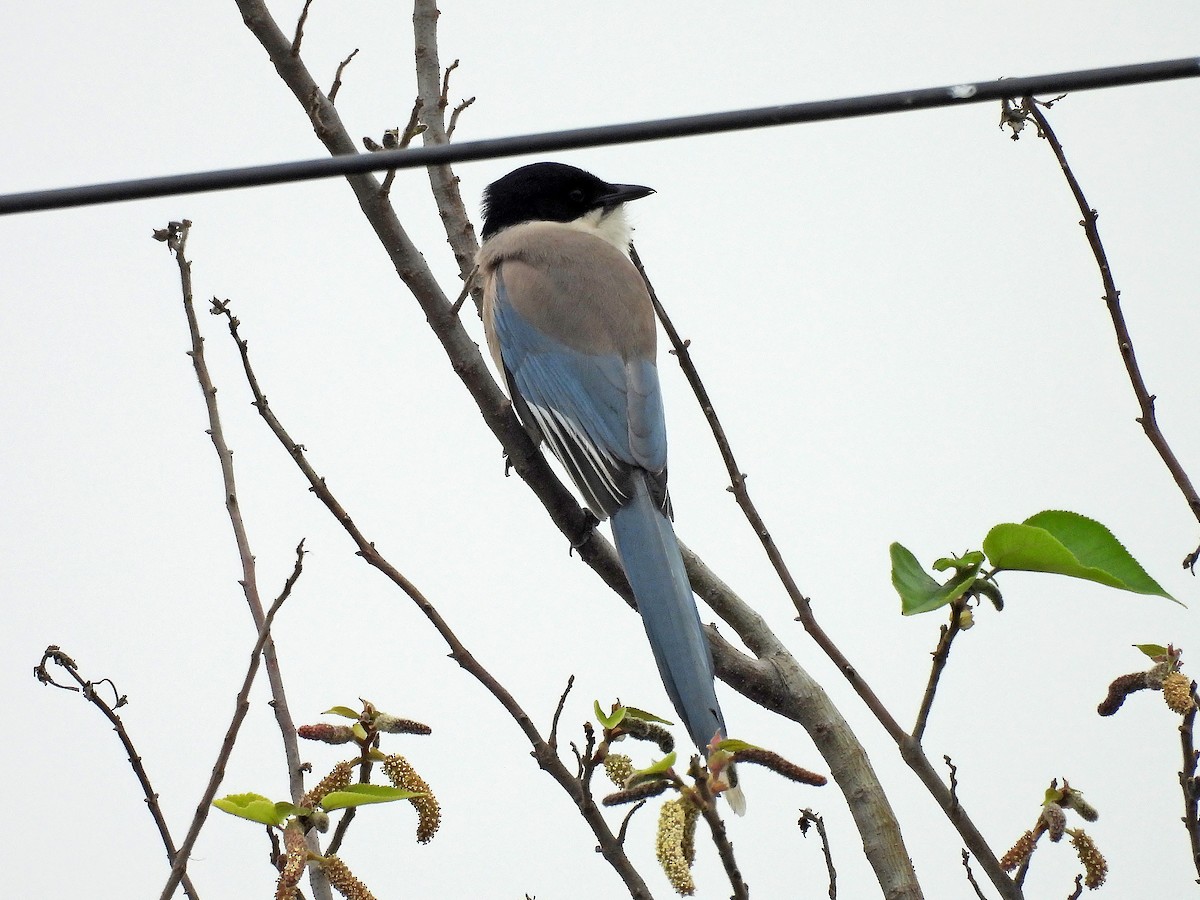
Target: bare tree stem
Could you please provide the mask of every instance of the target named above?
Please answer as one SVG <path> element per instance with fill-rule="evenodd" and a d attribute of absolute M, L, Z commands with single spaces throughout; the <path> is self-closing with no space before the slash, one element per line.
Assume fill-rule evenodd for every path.
<path fill-rule="evenodd" d="M 224 488 L 225 501 L 242 567 L 241 585 L 256 628 L 263 641 L 262 653 L 272 696 L 272 707 L 282 737 L 292 802 L 298 803 L 304 792 L 302 767 L 296 730 L 288 705 L 281 671 L 273 642 L 265 628 L 267 620 L 258 591 L 254 558 L 239 505 L 231 451 L 225 440 L 216 398 L 216 389 L 207 368 L 199 326 L 194 307 L 190 261 L 185 256 L 187 238 L 191 222 L 172 222 L 155 236 L 163 235 L 176 258 L 180 272 L 183 303 L 191 340 L 190 355 L 205 401 L 209 425 L 208 432 L 219 460 Z M 330 900 L 328 884 L 317 867 L 310 867 L 316 900 Z"/>
<path fill-rule="evenodd" d="M 961 629 L 960 618 L 966 602 L 961 599 L 950 604 L 950 621 L 948 625 L 943 625 L 940 632 L 939 642 L 932 655 L 931 672 L 912 733 L 913 740 L 919 743 L 922 739 L 928 720 L 940 678 L 947 664 L 952 643 Z"/>
<path fill-rule="evenodd" d="M 521 729 L 533 748 L 532 754 L 540 767 L 555 779 L 576 805 L 597 838 L 599 851 L 622 879 L 631 897 L 640 900 L 650 897 L 650 892 L 609 827 L 590 792 L 567 768 L 538 731 L 531 718 L 507 689 L 466 648 L 437 609 L 410 580 L 386 559 L 357 527 L 352 518 L 308 461 L 302 448 L 293 440 L 269 405 L 250 363 L 247 342 L 240 337 L 238 320 L 224 303 L 214 303 L 214 311 L 227 317 L 230 331 L 242 360 L 246 378 L 255 399 L 254 404 L 269 428 L 286 450 L 309 483 L 312 491 L 339 523 L 357 546 L 359 555 L 405 593 L 429 621 L 449 648 L 451 657 L 497 699 Z"/>
<path fill-rule="evenodd" d="M 1191 685 L 1192 708 L 1184 716 L 1179 728 L 1182 754 L 1182 767 L 1179 773 L 1179 777 L 1184 803 L 1184 815 L 1181 820 L 1188 834 L 1193 863 L 1198 875 L 1200 875 L 1200 780 L 1197 776 L 1198 756 L 1194 741 L 1194 727 L 1197 714 L 1197 706 L 1200 702 L 1195 681 Z"/>
<path fill-rule="evenodd" d="M 1105 292 L 1104 297 L 1114 328 L 1120 353 L 1141 412 L 1138 422 L 1163 461 L 1195 517 L 1200 521 L 1200 495 L 1169 444 L 1157 421 L 1155 407 L 1156 397 L 1149 392 L 1137 360 L 1132 339 L 1120 302 L 1120 292 L 1116 286 L 1097 225 L 1098 213 L 1088 202 L 1077 179 L 1067 161 L 1063 147 L 1035 98 L 1026 97 L 1021 106 L 1033 116 L 1041 136 L 1047 140 L 1056 157 L 1082 216 L 1079 224 L 1083 227 L 1097 264 Z M 1200 547 L 1184 560 L 1184 568 L 1192 568 L 1200 557 Z"/>
<path fill-rule="evenodd" d="M 731 490 L 793 603 L 803 627 L 836 666 L 898 746 L 902 757 L 926 786 L 1006 900 L 1018 900 L 1022 892 L 1003 871 L 980 831 L 954 798 L 929 761 L 918 741 L 905 732 L 853 665 L 815 619 L 808 599 L 801 593 L 767 527 L 749 495 L 745 477 L 737 463 L 730 444 L 690 354 L 687 341 L 682 339 L 659 301 L 635 248 L 631 248 L 632 259 L 640 272 L 681 367 L 709 423 L 731 479 Z M 880 785 L 871 791 L 873 803 L 867 806 L 854 803 L 854 796 L 868 783 L 879 784 L 869 766 L 856 767 L 852 778 L 847 772 L 834 770 L 835 781 L 845 793 L 864 839 L 864 847 L 887 896 L 920 896 L 920 888 L 894 814 Z M 850 732 L 842 740 L 855 744 L 865 760 L 865 751 Z M 823 735 L 820 730 L 809 729 L 814 740 L 821 748 Z M 835 759 L 825 752 L 825 759 L 835 768 Z M 874 848 L 868 834 L 881 843 Z"/>
<path fill-rule="evenodd" d="M 212 807 L 212 803 L 223 779 L 228 760 L 231 755 L 241 726 L 250 708 L 249 695 L 258 669 L 262 651 L 269 638 L 269 630 L 276 614 L 289 596 L 302 571 L 304 551 L 302 540 L 296 549 L 297 558 L 292 572 L 286 581 L 282 591 L 266 613 L 250 655 L 249 665 L 235 704 L 235 711 L 221 747 L 208 784 L 198 806 L 191 825 L 174 863 L 170 876 L 160 896 L 160 900 L 169 900 L 186 866 L 186 862 Z"/>
<path fill-rule="evenodd" d="M 174 867 L 180 856 L 172 837 L 158 801 L 158 794 L 153 788 L 148 775 L 121 718 L 115 710 L 126 703 L 126 697 L 119 694 L 113 684 L 116 701 L 112 707 L 102 699 L 96 690 L 96 683 L 84 680 L 78 673 L 76 662 L 58 647 L 50 646 L 45 651 L 41 661 L 34 671 L 36 676 L 41 683 L 68 690 L 81 692 L 83 697 L 99 709 L 111 724 L 125 750 L 134 774 L 142 788 L 146 804 L 162 839 L 170 864 Z M 62 667 L 80 687 L 76 688 L 56 682 L 46 668 L 46 664 L 51 661 Z M 187 873 L 181 873 L 182 884 L 186 896 L 192 900 L 198 900 L 199 896 Z"/>

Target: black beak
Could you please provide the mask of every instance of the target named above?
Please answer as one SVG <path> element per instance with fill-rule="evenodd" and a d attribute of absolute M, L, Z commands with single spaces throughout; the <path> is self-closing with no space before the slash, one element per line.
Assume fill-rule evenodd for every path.
<path fill-rule="evenodd" d="M 642 198 L 655 193 L 654 189 L 645 186 L 629 184 L 609 184 L 606 191 L 595 199 L 606 209 L 611 209 L 623 203 Z"/>

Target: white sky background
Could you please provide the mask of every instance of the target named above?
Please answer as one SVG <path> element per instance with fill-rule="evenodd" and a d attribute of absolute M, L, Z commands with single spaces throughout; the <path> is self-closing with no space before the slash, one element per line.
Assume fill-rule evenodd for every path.
<path fill-rule="evenodd" d="M 1190 608 L 1050 576 L 1005 575 L 1006 611 L 983 610 L 956 647 L 925 740 L 930 758 L 954 757 L 963 801 L 998 854 L 1033 823 L 1048 780 L 1066 775 L 1102 812 L 1091 833 L 1111 862 L 1107 897 L 1176 896 L 1195 878 L 1179 816 L 1177 719 L 1147 693 L 1109 720 L 1093 712 L 1112 677 L 1144 666 L 1133 642 L 1181 643 L 1198 673 L 1197 584 L 1178 564 L 1198 541 L 1197 524 L 1141 431 L 1076 208 L 1048 146 L 1029 135 L 1011 142 L 993 104 L 555 155 L 610 180 L 651 184 L 659 193 L 634 205 L 638 248 L 702 371 L 762 511 L 823 623 L 905 725 L 915 716 L 941 616 L 901 619 L 889 578 L 887 544 L 900 539 L 925 561 L 978 546 L 990 525 L 1061 507 L 1100 518 Z M 670 712 L 638 621 L 576 558 L 518 478 L 504 479 L 501 452 L 365 223 L 342 180 L 0 218 L 0 418 L 2 675 L 9 728 L 0 753 L 11 805 L 2 830 L 8 896 L 156 897 L 168 868 L 117 739 L 94 709 L 31 678 L 43 647 L 59 643 L 92 679 L 111 677 L 131 702 L 122 712 L 180 841 L 224 734 L 254 637 L 187 342 L 175 263 L 150 230 L 187 216 L 197 297 L 231 297 L 271 404 L 368 536 L 433 600 L 465 642 L 545 728 L 568 675 L 578 678 L 562 726 L 573 738 L 597 696 Z M 460 140 L 1195 55 L 1200 11 L 1194 3 L 839 4 L 749 5 L 444 3 L 441 22 L 442 62 L 462 58 L 450 94 L 478 97 L 457 131 Z M 274 629 L 297 721 L 360 697 L 433 725 L 432 737 L 391 739 L 440 794 L 445 824 L 431 846 L 417 847 L 406 804 L 362 811 L 341 854 L 379 897 L 610 898 L 624 891 L 565 795 L 533 764 L 515 723 L 453 661 L 417 609 L 360 560 L 255 414 L 221 322 L 202 321 L 265 597 L 277 594 L 302 536 L 312 554 Z M 309 123 L 230 3 L 13 4 L 0 37 L 0 76 L 8 87 L 2 192 L 321 156 Z M 1073 94 L 1050 113 L 1099 221 L 1160 422 L 1182 461 L 1200 478 L 1197 124 L 1200 81 Z M 735 504 L 702 416 L 670 357 L 662 359 L 678 533 L 767 619 L 842 706 L 889 791 L 928 898 L 966 897 L 957 837 L 874 721 L 804 634 Z M 801 788 L 754 769 L 745 774 L 750 813 L 729 828 L 755 897 L 824 897 L 820 847 L 793 827 L 800 807 L 828 817 L 842 898 L 877 894 L 837 787 Z M 414 92 L 410 9 L 401 4 L 316 0 L 302 53 L 320 83 L 356 47 L 337 105 L 352 134 L 376 137 L 407 120 Z M 214 812 L 189 868 L 203 897 L 269 897 L 274 882 L 261 829 Z M 262 676 L 222 792 L 287 793 L 280 743 Z M 460 286 L 422 172 L 400 173 L 392 193 L 402 220 L 452 297 Z M 805 732 L 720 688 L 732 733 L 826 772 Z M 1028 896 L 1065 897 L 1078 866 L 1067 845 L 1038 849 Z M 631 851 L 656 895 L 671 894 L 652 857 L 654 815 L 643 810 L 630 830 Z M 473 213 L 483 187 L 522 159 L 458 166 Z M 696 875 L 702 897 L 728 896 L 712 847 L 702 843 Z M 339 748 L 304 746 L 319 771 L 340 759 Z M 300 3 L 272 4 L 289 34 Z"/>

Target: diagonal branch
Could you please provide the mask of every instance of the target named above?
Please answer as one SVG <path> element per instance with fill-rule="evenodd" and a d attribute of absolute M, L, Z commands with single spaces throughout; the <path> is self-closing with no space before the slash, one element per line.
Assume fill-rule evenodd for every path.
<path fill-rule="evenodd" d="M 866 757 L 841 714 L 757 614 L 684 547 L 684 553 L 693 587 L 761 658 L 753 660 L 708 629 L 718 676 L 757 703 L 803 725 L 816 741 L 847 796 L 869 857 L 881 881 L 899 890 L 893 896 L 919 896 L 909 858 L 902 848 L 896 819 L 884 802 L 882 814 L 877 801 L 883 793 Z M 446 352 L 454 370 L 472 396 L 489 427 L 503 447 L 511 467 L 533 491 L 572 546 L 614 592 L 632 605 L 632 593 L 611 545 L 593 529 L 593 522 L 551 469 L 516 418 L 509 403 L 492 376 L 473 337 L 466 332 L 447 299 L 371 175 L 346 176 L 367 219 Z M 290 45 L 260 0 L 237 0 L 245 22 L 266 50 L 277 71 L 311 119 L 317 135 L 332 155 L 357 153 L 354 142 L 300 59 L 289 56 Z M 436 55 L 436 9 L 430 0 L 417 0 L 414 16 L 425 142 L 432 145 L 440 141 L 441 121 L 436 109 L 442 92 L 442 73 Z M 477 246 L 473 230 L 463 216 L 461 200 L 435 187 L 435 196 L 449 240 L 464 276 L 469 272 Z M 447 171 L 430 176 L 435 180 L 454 177 Z M 939 784 L 936 774 L 928 765 L 926 775 Z M 979 837 L 971 846 L 986 846 Z"/>
<path fill-rule="evenodd" d="M 153 788 L 148 775 L 121 718 L 115 710 L 126 703 L 126 696 L 118 694 L 115 705 L 110 705 L 101 698 L 95 690 L 95 683 L 83 679 L 78 673 L 75 661 L 55 645 L 45 650 L 41 661 L 34 671 L 35 676 L 42 683 L 68 690 L 81 692 L 85 699 L 95 705 L 110 722 L 125 750 L 126 754 L 145 796 L 145 801 L 163 842 L 169 860 L 174 868 L 181 856 L 175 845 L 158 800 L 159 795 Z M 53 662 L 65 670 L 79 686 L 78 688 L 56 682 L 45 667 L 48 662 Z M 185 895 L 192 900 L 198 900 L 199 896 L 187 873 L 181 873 Z"/>
<path fill-rule="evenodd" d="M 264 648 L 270 639 L 269 630 L 277 613 L 289 596 L 302 571 L 304 553 L 302 540 L 296 549 L 297 558 L 294 567 L 281 592 L 266 613 L 251 652 L 249 664 L 235 704 L 235 711 L 214 765 L 212 774 L 197 808 L 191 825 L 173 865 L 169 878 L 160 895 L 160 900 L 170 900 L 180 879 L 184 874 L 188 858 L 211 809 L 213 801 L 222 781 L 241 726 L 250 708 L 249 696 Z M 323 891 L 314 886 L 314 894 L 328 894 L 328 885 L 322 875 Z"/>
<path fill-rule="evenodd" d="M 808 599 L 800 591 L 746 487 L 746 477 L 738 465 L 730 443 L 684 341 L 660 303 L 635 248 L 630 254 L 644 281 L 659 318 L 671 342 L 673 350 L 709 424 L 731 480 L 730 488 L 796 609 L 803 627 L 832 661 L 896 743 L 903 759 L 922 781 L 1005 898 L 1015 900 L 1021 893 L 1004 872 L 983 836 L 938 775 L 917 740 L 905 732 L 857 670 L 817 622 Z M 811 727 L 805 722 L 807 729 L 833 771 L 834 779 L 845 794 L 864 840 L 865 850 L 886 893 L 894 885 L 897 897 L 910 890 L 916 897 L 920 890 L 895 815 L 866 758 L 866 753 L 847 725 L 839 730 L 837 751 L 830 745 L 827 727 Z M 821 711 L 827 724 L 840 714 L 825 697 L 828 708 Z"/>
<path fill-rule="evenodd" d="M 1193 514 L 1200 522 L 1200 496 L 1158 425 L 1155 408 L 1156 396 L 1149 392 L 1136 357 L 1132 339 L 1120 302 L 1120 297 L 1098 229 L 1098 213 L 1088 202 L 1066 159 L 1064 150 L 1037 101 L 1031 97 L 1025 97 L 1021 107 L 1035 119 L 1040 135 L 1049 142 L 1082 215 L 1080 224 L 1084 229 L 1098 267 L 1105 292 L 1104 297 L 1114 328 L 1120 353 L 1141 412 L 1138 422 L 1163 461 Z M 1193 569 L 1200 557 L 1200 546 L 1184 560 L 1183 567 Z"/>
<path fill-rule="evenodd" d="M 208 370 L 194 305 L 190 262 L 184 256 L 191 222 L 184 220 L 155 231 L 154 238 L 166 242 L 176 258 L 180 273 L 182 297 L 191 341 L 190 357 L 205 400 L 209 434 L 220 463 L 226 505 L 242 567 L 241 585 L 256 628 L 263 642 L 262 655 L 268 678 L 272 700 L 271 704 L 283 742 L 292 802 L 298 803 L 304 792 L 302 763 L 296 730 L 288 705 L 281 671 L 273 642 L 266 630 L 267 620 L 258 591 L 255 564 L 239 503 L 231 451 L 225 440 L 216 398 L 216 390 Z M 330 896 L 323 876 L 313 868 L 313 884 L 319 900 Z M 323 892 L 317 885 L 324 885 Z"/>
<path fill-rule="evenodd" d="M 310 489 L 344 529 L 358 548 L 358 555 L 379 571 L 406 594 L 429 621 L 449 648 L 451 657 L 497 699 L 518 725 L 533 747 L 533 755 L 539 766 L 553 778 L 571 798 L 597 838 L 599 851 L 619 875 L 634 900 L 650 900 L 650 892 L 609 827 L 590 792 L 563 763 L 555 751 L 542 737 L 531 719 L 508 690 L 471 654 L 436 608 L 411 581 L 384 557 L 359 529 L 351 517 L 306 458 L 303 448 L 293 440 L 269 405 L 250 363 L 247 342 L 240 337 L 238 319 L 229 311 L 228 302 L 214 301 L 213 313 L 227 316 L 230 333 L 237 346 L 257 410 L 309 483 Z"/>

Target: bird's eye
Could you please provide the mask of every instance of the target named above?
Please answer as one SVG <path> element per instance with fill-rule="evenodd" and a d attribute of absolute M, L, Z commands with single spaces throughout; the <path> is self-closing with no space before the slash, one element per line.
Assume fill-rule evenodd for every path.
<path fill-rule="evenodd" d="M 568 194 L 568 198 L 571 202 L 579 204 L 583 203 L 585 199 L 585 192 L 581 189 L 574 189 Z"/>

